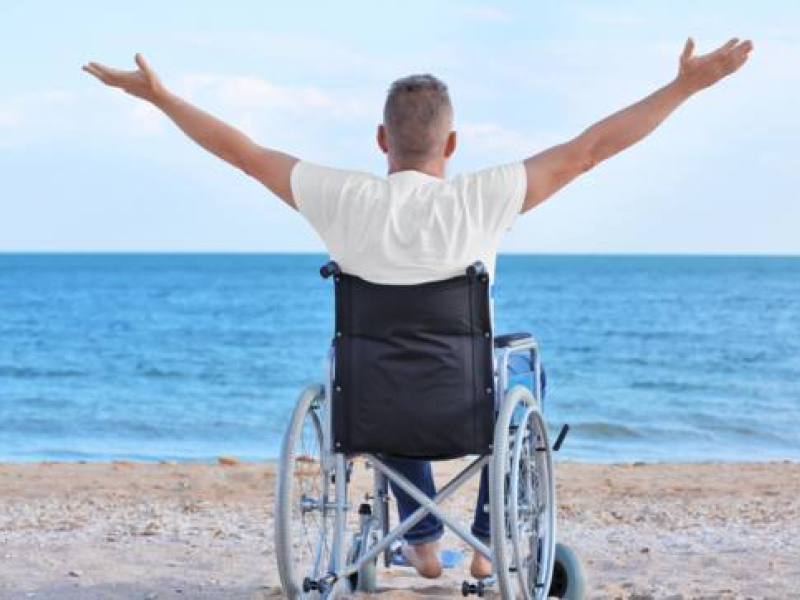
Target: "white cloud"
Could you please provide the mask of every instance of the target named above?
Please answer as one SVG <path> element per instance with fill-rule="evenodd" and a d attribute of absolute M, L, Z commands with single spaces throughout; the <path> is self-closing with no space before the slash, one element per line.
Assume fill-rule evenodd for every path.
<path fill-rule="evenodd" d="M 293 86 L 281 84 L 256 76 L 229 76 L 213 74 L 195 73 L 180 78 L 177 87 L 183 93 L 193 98 L 210 100 L 228 109 L 274 109 L 291 113 L 295 115 L 312 112 L 321 113 L 327 116 L 342 119 L 360 118 L 374 112 L 354 93 L 347 95 L 311 86 Z"/>
<path fill-rule="evenodd" d="M 642 14 L 630 11 L 616 10 L 603 3 L 602 7 L 594 8 L 589 8 L 585 6 L 575 9 L 574 14 L 580 19 L 592 25 L 611 26 L 626 26 L 639 25 L 643 24 L 645 20 Z"/>
<path fill-rule="evenodd" d="M 344 88 L 334 89 L 322 86 L 296 86 L 252 75 L 225 75 L 214 73 L 190 73 L 175 78 L 175 89 L 182 97 L 238 128 L 259 142 L 304 156 L 322 157 L 328 154 L 320 149 L 326 148 L 335 155 L 340 150 L 342 141 L 356 131 L 362 131 L 365 123 L 373 122 L 379 113 L 369 95 L 358 90 Z"/>
<path fill-rule="evenodd" d="M 184 93 L 190 96 L 209 95 L 228 106 L 249 108 L 256 107 L 266 107 L 296 110 L 325 108 L 331 105 L 332 101 L 326 93 L 314 88 L 297 88 L 280 85 L 262 78 L 251 76 L 228 76 L 208 74 L 191 74 L 180 78 L 177 87 Z"/>
<path fill-rule="evenodd" d="M 290 65 L 299 72 L 308 73 L 320 72 L 337 74 L 380 70 L 382 64 L 380 58 L 370 53 L 356 51 L 347 44 L 339 40 L 317 35 L 306 34 L 300 31 L 281 34 L 250 31 L 220 32 L 213 33 L 209 32 L 186 31 L 175 33 L 174 38 L 190 46 L 206 49 L 211 49 L 216 53 L 240 53 L 250 58 L 255 58 L 267 65 Z"/>
<path fill-rule="evenodd" d="M 80 94 L 68 90 L 52 89 L 29 92 L 23 92 L 0 99 L 0 130 L 3 130 L 3 136 L 0 140 L 0 146 L 4 149 L 13 149 L 24 145 L 32 140 L 48 139 L 69 131 L 76 131 L 80 124 L 70 117 L 71 112 L 78 104 Z"/>
<path fill-rule="evenodd" d="M 93 81 L 77 92 L 57 89 L 22 93 L 0 99 L 0 129 L 3 133 L 2 147 L 6 149 L 20 148 L 30 144 L 65 138 L 103 136 L 128 136 L 136 138 L 156 136 L 170 130 L 167 119 L 158 109 L 115 88 L 109 88 Z M 303 129 L 306 122 L 340 121 L 347 123 L 375 116 L 374 106 L 366 102 L 361 94 L 326 90 L 318 87 L 286 85 L 255 76 L 228 76 L 204 73 L 196 73 L 176 77 L 175 90 L 190 101 L 223 118 L 255 132 L 268 128 L 273 135 L 277 129 Z"/>
<path fill-rule="evenodd" d="M 7 128 L 9 129 L 19 127 L 24 123 L 24 119 L 22 111 L 15 107 L 6 107 L 0 106 L 0 128 Z"/>
<path fill-rule="evenodd" d="M 59 112 L 59 108 L 74 102 L 77 96 L 74 92 L 54 89 L 31 92 L 26 92 L 0 99 L 0 126 L 11 127 L 19 127 L 30 122 L 35 118 L 50 122 Z"/>
<path fill-rule="evenodd" d="M 166 125 L 166 117 L 156 108 L 150 104 L 144 102 L 140 102 L 133 105 L 127 112 L 127 116 L 130 127 L 129 132 L 134 135 L 139 136 L 148 136 L 162 133 Z"/>
<path fill-rule="evenodd" d="M 504 128 L 501 124 L 494 123 L 465 123 L 457 128 L 472 152 L 476 154 L 489 155 L 498 153 L 512 155 L 529 155 L 535 150 L 537 141 L 531 137 L 522 133 Z"/>
<path fill-rule="evenodd" d="M 475 4 L 460 7 L 460 12 L 462 16 L 480 21 L 507 22 L 511 20 L 511 14 L 506 10 L 497 6 L 481 4 Z"/>

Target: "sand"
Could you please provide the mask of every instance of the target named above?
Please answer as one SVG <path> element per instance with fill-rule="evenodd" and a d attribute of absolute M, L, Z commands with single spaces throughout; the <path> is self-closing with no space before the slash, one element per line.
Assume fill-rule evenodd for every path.
<path fill-rule="evenodd" d="M 10 463 L 0 465 L 0 598 L 108 599 L 225 598 L 259 599 L 281 597 L 273 554 L 272 523 L 274 464 L 227 462 L 231 464 L 117 463 Z M 557 466 L 559 510 L 559 539 L 572 545 L 583 558 L 590 585 L 589 598 L 800 598 L 800 463 L 599 465 L 559 462 Z M 382 599 L 441 598 L 460 597 L 460 584 L 466 574 L 467 562 L 435 581 L 418 579 L 409 569 L 397 568 L 381 574 Z M 473 508 L 471 496 L 456 498 L 452 508 L 466 519 Z M 460 460 L 436 465 L 440 475 L 463 465 Z M 455 548 L 459 544 L 450 537 L 444 545 Z"/>

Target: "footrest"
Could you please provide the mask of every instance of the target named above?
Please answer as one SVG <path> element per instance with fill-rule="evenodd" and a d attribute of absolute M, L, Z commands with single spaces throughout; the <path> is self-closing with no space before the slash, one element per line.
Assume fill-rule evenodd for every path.
<path fill-rule="evenodd" d="M 459 566 L 464 558 L 464 553 L 458 550 L 444 549 L 439 552 L 439 558 L 443 568 L 446 569 L 450 569 Z M 411 567 L 402 554 L 399 545 L 392 549 L 392 565 L 399 566 Z"/>

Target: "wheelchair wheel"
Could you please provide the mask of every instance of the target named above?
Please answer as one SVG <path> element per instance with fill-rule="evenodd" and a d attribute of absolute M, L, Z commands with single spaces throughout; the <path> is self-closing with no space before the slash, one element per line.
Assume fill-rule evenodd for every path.
<path fill-rule="evenodd" d="M 586 593 L 586 587 L 585 578 L 581 562 L 576 553 L 569 546 L 557 542 L 555 552 L 555 560 L 549 596 L 566 600 L 584 600 Z"/>
<path fill-rule="evenodd" d="M 303 592 L 303 579 L 319 580 L 327 571 L 330 562 L 332 542 L 330 534 L 333 512 L 329 507 L 331 492 L 331 472 L 324 460 L 323 412 L 325 407 L 324 393 L 321 385 L 310 385 L 302 391 L 284 436 L 277 479 L 275 531 L 275 549 L 281 583 L 286 597 L 293 599 L 318 597 L 316 592 Z"/>
<path fill-rule="evenodd" d="M 542 600 L 547 598 L 552 576 L 555 551 L 555 490 L 552 456 L 547 436 L 546 426 L 538 404 L 528 389 L 523 386 L 515 386 L 506 394 L 496 425 L 490 486 L 490 506 L 493 553 L 498 584 L 503 598 L 521 598 L 525 600 Z"/>

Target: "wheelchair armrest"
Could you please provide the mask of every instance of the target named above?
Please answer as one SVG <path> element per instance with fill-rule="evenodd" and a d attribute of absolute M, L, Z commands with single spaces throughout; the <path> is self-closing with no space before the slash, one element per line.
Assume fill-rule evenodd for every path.
<path fill-rule="evenodd" d="M 527 332 L 515 332 L 494 337 L 494 347 L 496 348 L 513 347 L 523 341 L 526 341 L 532 338 L 531 334 Z"/>

